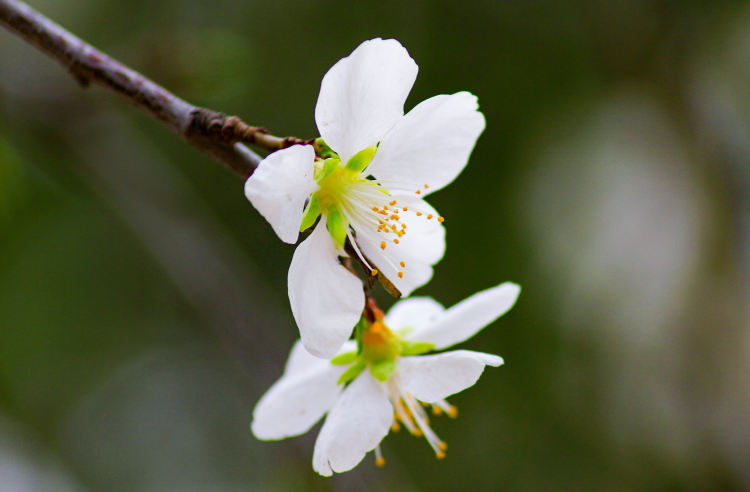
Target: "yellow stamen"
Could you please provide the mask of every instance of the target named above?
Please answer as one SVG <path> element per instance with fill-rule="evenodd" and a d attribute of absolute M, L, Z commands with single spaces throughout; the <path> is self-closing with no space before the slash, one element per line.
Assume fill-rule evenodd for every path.
<path fill-rule="evenodd" d="M 444 217 L 440 216 L 437 219 L 438 221 L 442 223 L 445 220 Z"/>
<path fill-rule="evenodd" d="M 398 275 L 399 278 L 403 278 L 403 272 L 401 271 L 399 271 L 397 275 Z"/>

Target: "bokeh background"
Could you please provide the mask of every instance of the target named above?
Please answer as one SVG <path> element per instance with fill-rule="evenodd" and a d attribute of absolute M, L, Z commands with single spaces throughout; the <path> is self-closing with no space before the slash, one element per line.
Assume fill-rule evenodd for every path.
<path fill-rule="evenodd" d="M 241 181 L 129 104 L 98 88 L 82 90 L 60 66 L 6 31 L 0 29 L 0 491 L 457 490 L 750 490 L 750 3 L 739 1 L 604 1 L 346 2 L 35 0 L 29 3 L 83 38 L 195 104 L 235 114 L 284 136 L 316 137 L 313 111 L 322 74 L 367 37 L 397 37 L 421 67 L 406 109 L 431 95 L 468 90 L 477 94 L 488 123 L 467 168 L 455 183 L 430 199 L 446 218 L 448 251 L 430 284 L 416 292 L 450 305 L 478 290 L 511 279 L 525 289 L 515 309 L 461 347 L 501 354 L 507 365 L 486 371 L 477 386 L 450 399 L 461 410 L 458 420 L 438 418 L 433 427 L 450 445 L 447 460 L 437 461 L 425 441 L 396 433 L 383 442 L 388 466 L 378 470 L 371 455 L 354 471 L 325 480 L 310 469 L 316 428 L 303 437 L 274 443 L 257 442 L 248 431 L 253 405 L 278 375 L 296 334 L 286 295 L 286 273 L 294 248 L 283 244 L 243 197 Z"/>

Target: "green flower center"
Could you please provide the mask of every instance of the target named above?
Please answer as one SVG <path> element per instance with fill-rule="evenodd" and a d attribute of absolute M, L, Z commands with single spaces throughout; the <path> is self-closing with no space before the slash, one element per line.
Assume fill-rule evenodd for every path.
<path fill-rule="evenodd" d="M 335 243 L 339 248 L 343 248 L 346 238 L 348 224 L 342 212 L 342 204 L 348 199 L 347 195 L 356 183 L 364 183 L 369 181 L 362 176 L 362 172 L 373 158 L 378 146 L 372 146 L 357 153 L 343 166 L 337 154 L 331 151 L 327 154 L 329 157 L 321 161 L 317 161 L 315 167 L 315 179 L 319 186 L 319 190 L 311 195 L 300 225 L 300 230 L 303 231 L 312 226 L 321 214 L 325 215 L 328 229 Z"/>
<path fill-rule="evenodd" d="M 434 344 L 405 340 L 388 328 L 382 320 L 368 322 L 363 318 L 357 326 L 358 350 L 341 354 L 332 359 L 331 363 L 335 365 L 351 365 L 343 374 L 338 381 L 341 384 L 351 381 L 361 373 L 365 368 L 369 368 L 373 377 L 383 382 L 389 379 L 397 367 L 397 361 L 400 356 L 418 355 L 432 350 Z"/>

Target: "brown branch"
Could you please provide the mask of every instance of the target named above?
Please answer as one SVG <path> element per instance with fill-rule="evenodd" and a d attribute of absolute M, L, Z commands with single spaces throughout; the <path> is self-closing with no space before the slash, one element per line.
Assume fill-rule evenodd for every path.
<path fill-rule="evenodd" d="M 96 84 L 115 92 L 150 114 L 188 142 L 209 155 L 242 178 L 249 177 L 262 158 L 242 144 L 250 144 L 272 151 L 300 143 L 313 143 L 292 137 L 281 138 L 271 135 L 263 128 L 249 126 L 236 117 L 229 117 L 211 110 L 194 106 L 176 96 L 157 84 L 90 45 L 18 0 L 0 0 L 0 23 L 13 32 L 62 64 L 83 87 Z"/>
<path fill-rule="evenodd" d="M 303 140 L 296 137 L 278 137 L 270 134 L 268 130 L 262 127 L 249 126 L 236 116 L 229 116 L 204 108 L 197 108 L 192 113 L 193 121 L 195 128 L 207 137 L 218 139 L 226 143 L 241 143 L 255 145 L 268 150 L 279 150 L 297 144 L 313 145 L 315 139 Z"/>

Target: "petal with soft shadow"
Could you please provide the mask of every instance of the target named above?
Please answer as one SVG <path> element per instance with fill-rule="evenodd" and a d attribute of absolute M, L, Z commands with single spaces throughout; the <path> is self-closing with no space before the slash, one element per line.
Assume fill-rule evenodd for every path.
<path fill-rule="evenodd" d="M 361 281 L 343 266 L 339 263 L 338 256 L 343 253 L 337 251 L 326 229 L 325 222 L 321 220 L 308 238 L 299 245 L 295 251 L 288 274 L 288 293 L 292 312 L 300 331 L 302 342 L 307 350 L 316 357 L 329 358 L 334 356 L 350 336 L 355 325 L 359 321 L 364 305 L 364 296 Z"/>
<path fill-rule="evenodd" d="M 520 286 L 510 282 L 506 282 L 497 286 L 477 293 L 448 309 L 432 323 L 414 330 L 409 335 L 410 339 L 417 340 L 434 344 L 435 349 L 441 349 L 457 344 L 471 337 L 511 309 L 515 303 L 520 292 Z"/>
<path fill-rule="evenodd" d="M 377 143 L 403 115 L 403 105 L 416 78 L 418 67 L 403 46 L 394 39 L 383 40 L 378 38 L 363 42 L 348 56 L 340 60 L 330 68 L 323 78 L 315 112 L 316 124 L 323 139 L 345 162 L 356 153 Z"/>
<path fill-rule="evenodd" d="M 384 386 L 365 372 L 353 381 L 345 390 L 329 413 L 316 441 L 313 456 L 313 468 L 323 476 L 330 476 L 334 472 L 340 473 L 354 468 L 368 452 L 375 448 L 386 435 L 393 420 L 393 408 L 389 400 Z"/>
<path fill-rule="evenodd" d="M 388 327 L 394 330 L 399 330 L 405 328 L 417 329 L 431 323 L 436 318 L 444 312 L 444 308 L 440 303 L 429 297 L 413 297 L 399 301 L 391 307 L 385 317 L 385 322 Z"/>
<path fill-rule="evenodd" d="M 410 393 L 418 399 L 428 403 L 433 403 L 474 385 L 484 370 L 485 365 L 498 366 L 503 363 L 502 358 L 491 354 L 470 351 L 458 350 L 434 355 L 406 357 L 400 359 L 398 370 L 400 390 Z"/>
<path fill-rule="evenodd" d="M 465 167 L 477 139 L 485 127 L 485 118 L 478 110 L 477 97 L 467 92 L 461 92 L 451 95 L 438 95 L 424 101 L 416 106 L 397 123 L 382 140 L 373 160 L 365 172 L 374 175 L 382 185 L 390 191 L 420 192 L 422 196 L 440 189 L 452 182 Z"/>
<path fill-rule="evenodd" d="M 324 359 L 314 356 L 307 351 L 301 341 L 297 340 L 294 345 L 287 360 L 284 370 L 284 375 L 287 376 L 299 372 L 311 370 L 321 364 L 329 364 L 328 359 Z M 356 350 L 356 342 L 349 340 L 341 348 L 338 353 L 342 353 Z"/>
<path fill-rule="evenodd" d="M 318 363 L 309 364 L 304 371 L 296 371 L 290 375 L 287 371 L 263 396 L 254 409 L 251 430 L 258 439 L 267 440 L 277 440 L 302 434 L 315 424 L 326 412 L 332 408 L 342 389 L 336 382 L 346 368 L 342 366 L 335 366 L 323 359 L 317 359 Z"/>
<path fill-rule="evenodd" d="M 312 145 L 295 145 L 288 148 L 274 152 L 260 162 L 258 167 L 245 183 L 245 195 L 262 216 L 267 220 L 282 241 L 293 244 L 297 241 L 306 199 L 319 188 L 314 179 L 314 159 L 315 155 Z"/>

